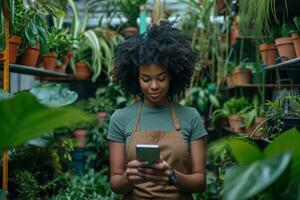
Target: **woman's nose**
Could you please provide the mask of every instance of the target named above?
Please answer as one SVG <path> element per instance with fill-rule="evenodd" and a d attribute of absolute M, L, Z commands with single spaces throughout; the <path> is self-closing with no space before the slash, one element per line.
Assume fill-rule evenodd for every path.
<path fill-rule="evenodd" d="M 152 80 L 151 83 L 150 88 L 153 90 L 158 89 L 158 84 L 156 80 Z"/>

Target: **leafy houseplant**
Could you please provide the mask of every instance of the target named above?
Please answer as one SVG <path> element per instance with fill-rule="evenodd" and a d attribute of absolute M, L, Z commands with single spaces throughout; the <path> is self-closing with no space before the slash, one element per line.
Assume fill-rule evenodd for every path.
<path fill-rule="evenodd" d="M 248 111 L 250 107 L 249 104 L 248 100 L 243 97 L 239 98 L 235 98 L 235 97 L 228 100 L 224 103 L 223 108 L 217 109 L 214 111 L 213 116 L 213 120 L 216 120 L 217 118 L 224 117 L 228 117 L 230 127 L 232 128 L 234 132 L 243 132 L 244 124 L 243 120 L 241 116 L 246 112 Z"/>
<path fill-rule="evenodd" d="M 15 30 L 17 32 L 16 34 L 21 36 L 23 42 L 22 47 L 22 52 L 26 48 L 25 52 L 20 56 L 19 61 L 22 65 L 35 66 L 36 64 L 39 53 L 39 49 L 43 55 L 48 49 L 47 40 L 48 35 L 47 31 L 48 27 L 47 16 L 51 15 L 59 17 L 64 15 L 64 11 L 59 9 L 59 4 L 57 1 L 49 3 L 43 0 L 39 0 L 34 2 L 24 1 L 24 5 L 22 0 L 16 0 L 16 10 L 24 15 L 19 16 Z M 34 55 L 33 59 L 28 58 L 26 57 L 32 55 Z"/>
<path fill-rule="evenodd" d="M 48 32 L 47 43 L 48 45 L 47 50 L 45 55 L 44 53 L 42 59 L 41 63 L 45 68 L 53 71 L 55 69 L 56 59 L 57 57 L 62 58 L 72 47 L 73 42 L 72 42 L 70 37 L 68 34 L 68 29 L 57 29 L 53 27 L 52 26 Z"/>
<path fill-rule="evenodd" d="M 216 84 L 207 82 L 207 78 L 199 79 L 200 83 L 196 84 L 188 89 L 185 94 L 185 98 L 181 99 L 180 103 L 184 105 L 191 106 L 193 105 L 201 113 L 202 117 L 205 117 L 210 116 L 211 111 L 212 113 L 212 108 L 219 108 L 220 106 L 220 95 L 216 94 Z"/>
<path fill-rule="evenodd" d="M 272 199 L 276 198 L 283 199 L 297 199 L 299 194 L 295 188 L 299 188 L 300 180 L 299 166 L 300 154 L 298 146 L 300 142 L 300 137 L 299 132 L 295 129 L 290 129 L 279 136 L 262 151 L 256 146 L 246 141 L 235 138 L 230 139 L 229 142 L 231 152 L 235 159 L 239 164 L 232 167 L 226 172 L 224 183 L 223 197 L 225 200 L 240 199 L 251 199 L 252 197 L 260 199 L 263 198 Z"/>

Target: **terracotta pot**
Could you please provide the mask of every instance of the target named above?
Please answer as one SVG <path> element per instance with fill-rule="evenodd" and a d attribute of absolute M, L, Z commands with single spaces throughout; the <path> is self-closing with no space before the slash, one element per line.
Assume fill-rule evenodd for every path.
<path fill-rule="evenodd" d="M 262 59 L 264 62 L 266 66 L 276 64 L 275 58 L 279 55 L 278 53 L 277 46 L 273 43 L 269 44 L 262 44 L 259 46 L 260 52 Z"/>
<path fill-rule="evenodd" d="M 138 28 L 136 27 L 128 27 L 126 28 L 121 31 L 121 34 L 125 37 L 130 37 L 136 34 L 137 32 L 138 34 Z"/>
<path fill-rule="evenodd" d="M 236 133 L 243 133 L 245 132 L 243 128 L 240 127 L 244 125 L 244 122 L 242 118 L 237 115 L 232 115 L 228 117 L 228 120 L 230 128 Z"/>
<path fill-rule="evenodd" d="M 236 67 L 233 73 L 233 81 L 234 85 L 242 85 L 249 84 L 251 79 L 251 71 L 250 69 L 237 67 L 237 69 Z"/>
<path fill-rule="evenodd" d="M 77 62 L 76 65 L 76 71 L 75 78 L 78 80 L 84 80 L 88 79 L 91 75 L 91 72 L 88 66 L 85 64 L 81 62 Z"/>
<path fill-rule="evenodd" d="M 56 72 L 65 73 L 66 70 L 67 69 L 62 66 L 57 65 L 56 64 L 55 69 Z"/>
<path fill-rule="evenodd" d="M 29 46 L 21 56 L 19 61 L 18 59 L 18 63 L 22 65 L 35 67 L 39 56 L 40 44 L 38 43 L 36 43 L 36 46 L 34 48 L 30 47 Z"/>
<path fill-rule="evenodd" d="M 21 43 L 21 37 L 14 35 L 10 38 L 9 43 L 9 63 L 16 63 L 17 55 L 18 55 L 19 47 Z"/>
<path fill-rule="evenodd" d="M 276 39 L 275 42 L 276 45 L 282 62 L 295 58 L 296 56 L 294 45 L 294 43 L 291 37 L 283 37 Z"/>
<path fill-rule="evenodd" d="M 233 78 L 232 74 L 229 74 L 226 78 L 227 87 L 230 87 L 234 85 Z"/>
<path fill-rule="evenodd" d="M 300 35 L 299 37 L 298 33 L 292 33 L 292 34 L 291 36 L 294 43 L 294 46 L 297 58 L 298 57 L 300 57 Z"/>
<path fill-rule="evenodd" d="M 84 148 L 85 146 L 86 141 L 87 131 L 86 129 L 76 129 L 73 133 L 74 137 L 77 139 L 78 143 L 78 147 L 80 148 Z"/>
<path fill-rule="evenodd" d="M 98 121 L 98 125 L 102 125 L 105 124 L 106 120 L 107 120 L 107 116 L 108 116 L 107 112 L 97 112 L 96 115 L 97 113 Z"/>
<path fill-rule="evenodd" d="M 48 53 L 50 54 L 46 54 L 42 55 L 42 57 L 41 64 L 44 69 L 51 71 L 55 71 L 55 68 L 56 60 L 58 56 L 56 53 Z"/>

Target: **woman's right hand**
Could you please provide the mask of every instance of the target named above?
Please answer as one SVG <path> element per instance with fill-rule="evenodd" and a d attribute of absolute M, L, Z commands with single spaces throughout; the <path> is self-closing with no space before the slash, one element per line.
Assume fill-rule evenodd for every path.
<path fill-rule="evenodd" d="M 134 185 L 137 184 L 147 182 L 148 180 L 140 176 L 140 173 L 138 169 L 145 165 L 144 162 L 141 162 L 137 160 L 133 160 L 127 163 L 127 167 L 125 173 L 125 175 L 128 181 Z"/>

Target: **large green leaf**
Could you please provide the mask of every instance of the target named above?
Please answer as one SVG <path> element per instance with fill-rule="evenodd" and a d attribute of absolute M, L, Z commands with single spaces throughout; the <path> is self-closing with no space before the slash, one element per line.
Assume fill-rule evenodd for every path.
<path fill-rule="evenodd" d="M 290 178 L 300 178 L 300 147 L 299 149 L 300 141 L 300 134 L 297 130 L 296 127 L 285 132 L 280 135 L 270 144 L 265 148 L 263 153 L 268 157 L 273 155 L 277 155 L 283 153 L 281 152 L 291 151 L 292 153 L 291 165 L 290 174 Z"/>
<path fill-rule="evenodd" d="M 30 92 L 36 96 L 40 103 L 47 105 L 47 106 L 56 107 L 67 105 L 72 103 L 76 100 L 78 96 L 76 92 L 72 91 L 71 91 L 64 85 L 63 84 L 49 83 L 50 84 L 45 84 L 37 86 L 31 89 Z"/>
<path fill-rule="evenodd" d="M 94 117 L 86 113 L 79 109 L 70 107 L 56 108 L 47 107 L 39 103 L 35 97 L 31 93 L 23 92 L 18 94 L 13 98 L 0 101 L 0 114 L 1 112 L 0 125 L 1 134 L 0 141 L 0 149 L 3 150 L 19 145 L 25 142 L 30 139 L 35 138 L 47 132 L 53 131 L 58 128 L 67 127 L 81 123 L 90 123 L 94 121 Z"/>
<path fill-rule="evenodd" d="M 251 144 L 247 141 L 236 138 L 233 138 L 229 140 L 229 142 L 232 154 L 237 161 L 242 164 L 245 164 L 253 162 L 260 159 L 264 158 L 264 156 L 263 154 L 256 145 L 252 144 Z"/>
<path fill-rule="evenodd" d="M 292 155 L 288 152 L 281 155 L 273 156 L 272 157 L 257 161 L 251 164 L 243 165 L 238 165 L 234 166 L 228 170 L 226 172 L 224 180 L 224 185 L 223 196 L 225 200 L 237 200 L 248 199 L 262 191 L 272 184 L 284 171 L 287 167 L 289 163 Z"/>
<path fill-rule="evenodd" d="M 93 53 L 92 56 L 92 66 L 93 72 L 92 81 L 96 81 L 97 77 L 100 75 L 102 67 L 101 58 L 101 54 L 99 40 L 96 34 L 93 30 L 89 30 L 83 33 L 86 38 L 88 43 L 91 48 Z"/>

